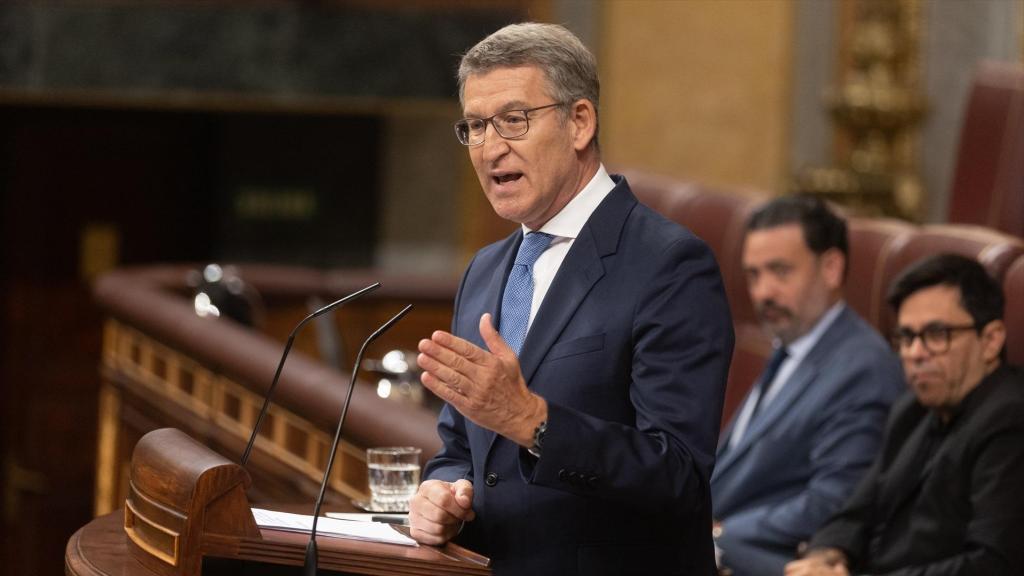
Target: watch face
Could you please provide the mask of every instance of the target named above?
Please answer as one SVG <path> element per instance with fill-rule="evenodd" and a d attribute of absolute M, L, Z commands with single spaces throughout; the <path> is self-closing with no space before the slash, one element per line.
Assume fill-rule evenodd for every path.
<path fill-rule="evenodd" d="M 530 454 L 536 457 L 540 457 L 543 444 L 543 439 L 546 432 L 547 422 L 543 421 L 535 428 L 533 438 L 533 445 L 527 449 Z"/>

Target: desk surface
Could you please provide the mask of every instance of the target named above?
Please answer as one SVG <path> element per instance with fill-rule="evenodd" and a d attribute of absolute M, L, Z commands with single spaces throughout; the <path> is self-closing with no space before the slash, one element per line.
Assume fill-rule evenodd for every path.
<path fill-rule="evenodd" d="M 153 576 L 153 572 L 145 567 L 131 556 L 123 526 L 124 522 L 124 510 L 120 509 L 112 513 L 97 518 L 81 528 L 70 538 L 66 547 L 65 564 L 65 573 L 69 576 Z M 274 508 L 302 514 L 308 506 L 290 505 L 278 505 Z M 330 509 L 347 512 L 356 512 L 356 507 L 335 505 Z"/>
<path fill-rule="evenodd" d="M 345 573 L 378 574 L 399 571 L 406 574 L 440 574 L 485 576 L 490 574 L 486 559 L 450 543 L 441 549 L 427 546 L 416 548 L 343 539 L 318 537 L 321 568 Z M 77 531 L 68 541 L 65 557 L 65 573 L 70 576 L 154 576 L 154 572 L 144 566 L 132 556 L 123 526 L 124 510 L 118 511 L 95 519 Z M 204 547 L 212 557 L 301 566 L 308 536 L 263 529 L 263 540 L 209 535 Z"/>
<path fill-rule="evenodd" d="M 129 576 L 153 576 L 152 572 L 141 565 L 131 555 L 127 546 L 127 539 L 123 530 L 124 514 L 123 509 L 113 513 L 97 518 L 77 531 L 70 539 L 66 547 L 65 564 L 65 573 L 69 576 L 106 576 L 110 575 Z"/>

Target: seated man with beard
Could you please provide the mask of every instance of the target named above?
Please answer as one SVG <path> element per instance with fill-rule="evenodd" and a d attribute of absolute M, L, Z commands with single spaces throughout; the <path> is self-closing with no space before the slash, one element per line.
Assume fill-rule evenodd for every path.
<path fill-rule="evenodd" d="M 749 292 L 765 331 L 774 338 L 775 351 L 762 374 L 724 432 L 717 453 L 717 462 L 711 482 L 716 541 L 722 564 L 736 576 L 782 576 L 785 564 L 796 557 L 797 547 L 842 506 L 878 452 L 888 408 L 905 388 L 897 358 L 880 334 L 842 301 L 848 257 L 847 224 L 820 200 L 809 196 L 780 197 L 756 211 L 748 222 L 742 257 Z"/>

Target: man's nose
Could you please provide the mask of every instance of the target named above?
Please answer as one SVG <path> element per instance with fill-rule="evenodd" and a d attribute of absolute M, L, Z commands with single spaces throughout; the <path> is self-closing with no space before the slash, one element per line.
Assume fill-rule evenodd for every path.
<path fill-rule="evenodd" d="M 499 158 L 507 152 L 509 148 L 507 140 L 499 134 L 490 121 L 485 128 L 484 141 L 481 145 L 483 158 L 486 162 L 491 162 Z"/>
<path fill-rule="evenodd" d="M 928 357 L 931 355 L 924 344 L 923 335 L 918 335 L 910 342 L 909 346 L 902 347 L 902 352 L 905 357 L 913 359 L 923 359 Z"/>
<path fill-rule="evenodd" d="M 748 288 L 751 299 L 754 303 L 760 303 L 770 299 L 774 299 L 775 293 L 775 289 L 771 282 L 769 282 L 762 278 L 759 278 L 754 280 L 748 280 Z"/>

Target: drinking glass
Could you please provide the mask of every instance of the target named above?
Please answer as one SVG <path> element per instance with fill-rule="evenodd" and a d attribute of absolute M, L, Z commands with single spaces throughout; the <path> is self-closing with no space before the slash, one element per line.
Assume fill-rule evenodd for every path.
<path fill-rule="evenodd" d="M 413 447 L 383 447 L 367 449 L 367 461 L 372 510 L 384 512 L 404 512 L 408 510 L 409 501 L 418 488 L 420 481 L 420 459 L 421 449 Z"/>

